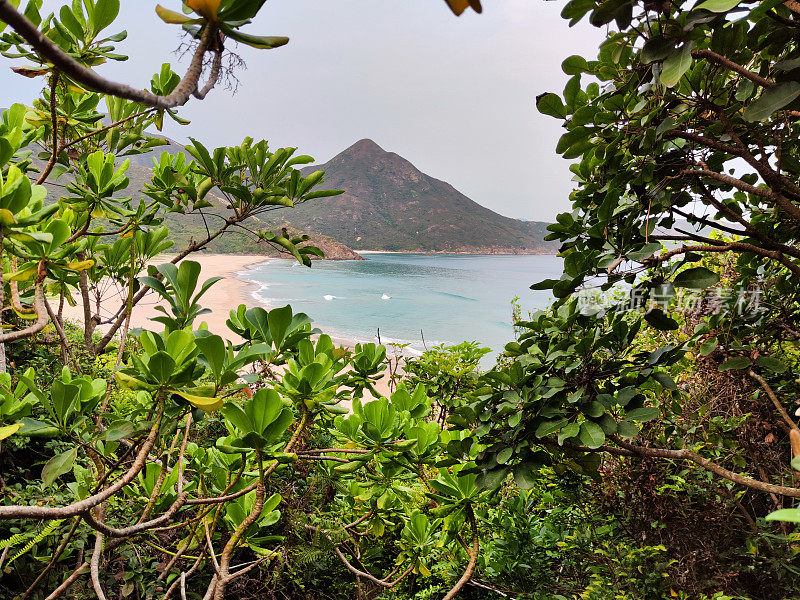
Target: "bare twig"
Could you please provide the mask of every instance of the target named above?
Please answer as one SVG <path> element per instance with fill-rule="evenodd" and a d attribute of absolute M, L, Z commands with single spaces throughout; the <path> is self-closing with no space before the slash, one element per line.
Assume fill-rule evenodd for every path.
<path fill-rule="evenodd" d="M 788 413 L 769 384 L 759 375 L 751 369 L 748 373 L 754 379 L 755 379 L 766 393 L 783 419 L 790 428 L 795 429 L 800 429 Z"/>

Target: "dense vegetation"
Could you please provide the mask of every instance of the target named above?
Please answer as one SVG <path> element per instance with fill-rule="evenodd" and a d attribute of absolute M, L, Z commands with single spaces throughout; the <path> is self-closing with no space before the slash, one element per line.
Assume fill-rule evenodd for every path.
<path fill-rule="evenodd" d="M 219 76 L 226 38 L 267 49 L 288 41 L 241 31 L 265 4 L 257 0 L 188 0 L 184 14 L 159 7 L 160 18 L 181 25 L 195 45 L 192 64 L 183 78 L 164 65 L 147 91 L 101 78 L 88 68 L 122 57 L 115 52 L 118 0 L 77 0 L 43 19 L 36 0 L 22 9 L 0 0 L 0 51 L 24 74 L 45 80 L 42 97 L 29 107 L 14 103 L 0 121 L 0 235 L 3 271 L 0 346 L 0 587 L 7 598 L 446 598 L 613 599 L 668 598 L 800 598 L 798 554 L 800 431 L 797 426 L 800 160 L 797 136 L 800 51 L 795 41 L 800 19 L 792 3 L 707 0 L 699 4 L 572 0 L 563 13 L 573 23 L 585 17 L 610 31 L 596 61 L 570 56 L 562 66 L 572 77 L 563 94 L 544 94 L 537 100 L 540 111 L 565 121 L 558 151 L 575 160 L 574 210 L 549 228 L 566 261 L 562 279 L 539 283 L 558 298 L 547 311 L 516 315 L 517 336 L 489 372 L 477 371 L 484 349 L 474 342 L 436 348 L 418 358 L 404 360 L 371 343 L 343 349 L 291 308 L 232 307 L 226 331 L 208 331 L 202 297 L 214 289 L 190 255 L 259 217 L 340 193 L 322 189 L 324 173 L 300 173 L 312 158 L 249 139 L 234 147 L 208 149 L 196 139 L 181 153 L 161 153 L 140 194 L 130 198 L 127 160 L 163 143 L 149 134 L 191 97 L 209 94 Z M 247 229 L 249 233 L 304 264 L 321 253 L 303 236 Z M 209 227 L 185 247 L 174 247 L 164 220 L 169 211 L 196 215 Z M 148 292 L 160 300 L 162 313 L 147 331 L 130 329 L 130 316 Z M 78 297 L 84 309 L 80 323 L 64 321 L 63 306 Z M 388 368 L 392 383 L 387 398 L 374 388 Z M 454 11 L 481 7 L 477 0 L 448 0 Z M 97 305 L 96 298 L 115 288 L 119 302 Z M 225 203 L 207 200 L 215 187 Z M 169 249 L 169 262 L 152 263 Z"/>

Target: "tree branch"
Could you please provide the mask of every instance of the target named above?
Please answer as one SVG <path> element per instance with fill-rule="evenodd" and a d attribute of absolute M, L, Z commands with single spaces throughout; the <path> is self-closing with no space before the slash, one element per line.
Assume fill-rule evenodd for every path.
<path fill-rule="evenodd" d="M 218 79 L 221 67 L 222 59 L 221 43 L 220 48 L 216 50 L 208 80 L 202 89 L 193 91 L 193 95 L 202 101 L 214 87 Z"/>
<path fill-rule="evenodd" d="M 149 453 L 155 443 L 160 427 L 164 409 L 163 402 L 164 393 L 159 393 L 157 400 L 159 406 L 156 419 L 143 445 L 129 470 L 115 483 L 104 490 L 75 503 L 61 507 L 14 505 L 0 506 L 0 520 L 19 519 L 60 519 L 81 514 L 103 502 L 115 494 L 133 480 L 143 468 Z"/>
<path fill-rule="evenodd" d="M 49 320 L 47 311 L 45 305 L 45 299 L 43 286 L 46 273 L 42 260 L 39 264 L 37 278 L 34 290 L 34 309 L 38 319 L 31 325 L 25 329 L 14 331 L 0 335 L 0 343 L 6 343 L 34 335 L 43 329 Z"/>
<path fill-rule="evenodd" d="M 472 550 L 468 551 L 469 561 L 466 570 L 452 589 L 444 596 L 443 600 L 452 600 L 461 589 L 469 580 L 474 572 L 479 552 L 479 541 L 476 521 L 472 507 L 468 504 L 465 509 L 467 521 L 470 525 L 473 537 L 472 542 Z"/>
<path fill-rule="evenodd" d="M 800 430 L 798 426 L 790 416 L 768 383 L 759 375 L 752 370 L 747 371 L 751 377 L 757 381 L 770 399 L 783 419 L 791 429 Z"/>
<path fill-rule="evenodd" d="M 606 451 L 612 454 L 617 454 L 684 460 L 692 462 L 724 478 L 744 486 L 767 493 L 796 498 L 800 498 L 800 488 L 796 488 L 772 484 L 751 478 L 731 471 L 714 462 L 686 449 L 676 450 L 638 446 L 625 442 L 616 436 L 609 437 L 627 452 L 622 452 L 616 447 L 613 452 L 607 445 L 602 451 Z"/>
<path fill-rule="evenodd" d="M 754 186 L 734 177 L 718 172 L 705 169 L 684 169 L 678 175 L 678 177 L 705 177 L 716 180 L 756 196 L 762 197 L 767 199 L 772 198 L 773 194 L 770 190 Z"/>
<path fill-rule="evenodd" d="M 359 577 L 362 577 L 384 588 L 389 589 L 393 588 L 413 570 L 413 564 L 403 573 L 398 578 L 393 581 L 388 581 L 385 579 L 380 579 L 365 571 L 363 571 L 352 565 L 339 549 L 338 546 L 334 546 L 334 551 L 340 560 L 348 570 Z M 326 533 L 326 537 L 330 540 L 330 539 Z"/>
<path fill-rule="evenodd" d="M 147 91 L 109 80 L 84 66 L 63 51 L 7 0 L 0 0 L 0 19 L 12 27 L 22 38 L 26 40 L 41 57 L 72 80 L 93 91 L 138 102 L 144 105 L 161 109 L 172 108 L 184 104 L 197 89 L 198 83 L 202 70 L 204 56 L 210 42 L 217 35 L 216 28 L 211 24 L 207 24 L 188 69 L 178 85 L 170 95 L 160 96 Z M 210 89 L 217 80 L 210 78 L 205 87 Z"/>
<path fill-rule="evenodd" d="M 773 81 L 768 80 L 719 54 L 707 49 L 696 50 L 691 52 L 692 57 L 696 59 L 706 59 L 722 66 L 729 70 L 733 71 L 746 78 L 763 87 L 769 88 L 775 85 Z"/>
<path fill-rule="evenodd" d="M 186 502 L 187 498 L 187 494 L 183 491 L 166 512 L 159 516 L 148 521 L 144 521 L 128 527 L 122 528 L 114 528 L 107 525 L 102 521 L 96 519 L 91 515 L 91 511 L 87 511 L 82 514 L 82 518 L 90 527 L 103 534 L 112 537 L 121 538 L 125 538 L 161 525 L 170 522 L 175 515 Z"/>
<path fill-rule="evenodd" d="M 59 148 L 57 108 L 57 98 L 56 98 L 59 75 L 58 71 L 54 70 L 51 75 L 50 88 L 50 106 L 52 134 L 52 152 L 47 164 L 36 182 L 37 185 L 43 183 L 47 178 L 55 165 L 59 152 Z"/>

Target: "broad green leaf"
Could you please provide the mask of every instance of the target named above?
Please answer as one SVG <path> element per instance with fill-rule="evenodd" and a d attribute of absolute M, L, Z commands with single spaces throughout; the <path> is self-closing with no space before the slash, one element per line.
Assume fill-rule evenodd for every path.
<path fill-rule="evenodd" d="M 69 417 L 78 407 L 80 403 L 79 394 L 80 388 L 76 385 L 65 383 L 60 379 L 55 379 L 51 386 L 51 396 L 53 409 L 57 419 L 62 425 L 66 423 Z"/>
<path fill-rule="evenodd" d="M 768 118 L 776 111 L 784 107 L 795 99 L 800 95 L 800 83 L 793 81 L 789 81 L 777 84 L 773 87 L 766 90 L 755 100 L 748 105 L 743 112 L 742 117 L 749 122 L 755 122 L 762 121 Z"/>
<path fill-rule="evenodd" d="M 280 503 L 282 499 L 281 495 L 278 493 L 274 493 L 266 500 L 262 508 L 262 513 L 270 513 L 274 511 Z"/>
<path fill-rule="evenodd" d="M 756 86 L 751 80 L 747 79 L 743 79 L 739 84 L 736 91 L 735 95 L 735 99 L 739 101 L 743 101 L 750 98 Z"/>
<path fill-rule="evenodd" d="M 288 407 L 284 407 L 276 419 L 269 424 L 263 432 L 262 436 L 268 443 L 272 443 L 278 440 L 283 434 L 292 422 L 294 418 L 292 410 Z"/>
<path fill-rule="evenodd" d="M 233 403 L 227 403 L 222 410 L 224 417 L 232 424 L 243 433 L 246 434 L 254 431 L 254 426 L 251 419 L 241 407 Z"/>
<path fill-rule="evenodd" d="M 599 448 L 605 441 L 605 435 L 601 427 L 594 422 L 586 421 L 580 427 L 579 439 L 584 445 L 590 448 Z"/>
<path fill-rule="evenodd" d="M 239 42 L 252 47 L 260 49 L 270 49 L 282 46 L 289 42 L 289 38 L 282 36 L 258 36 L 244 33 L 240 31 L 225 27 L 220 28 L 230 37 Z"/>
<path fill-rule="evenodd" d="M 68 225 L 63 221 L 59 219 L 54 219 L 46 226 L 46 232 L 52 234 L 52 240 L 50 244 L 51 249 L 55 249 L 67 240 L 71 236 L 71 231 Z"/>
<path fill-rule="evenodd" d="M 537 109 L 540 113 L 562 119 L 566 118 L 566 109 L 560 97 L 553 93 L 546 93 L 537 97 L 536 104 Z"/>
<path fill-rule="evenodd" d="M 121 422 L 106 430 L 102 437 L 107 441 L 112 442 L 127 438 L 136 431 L 136 426 L 130 422 Z"/>
<path fill-rule="evenodd" d="M 794 508 L 788 509 L 780 509 L 771 513 L 764 518 L 768 521 L 780 521 L 796 523 L 800 523 L 800 509 Z"/>
<path fill-rule="evenodd" d="M 693 10 L 705 9 L 712 12 L 719 13 L 726 12 L 736 7 L 743 0 L 706 0 L 694 7 Z"/>
<path fill-rule="evenodd" d="M 72 470 L 74 464 L 77 457 L 78 448 L 76 447 L 59 454 L 50 459 L 44 466 L 42 470 L 41 476 L 45 486 L 49 486 L 60 476 Z"/>
<path fill-rule="evenodd" d="M 342 463 L 338 464 L 334 467 L 334 471 L 341 473 L 352 473 L 365 465 L 366 463 L 362 461 L 357 460 L 353 460 L 346 463 Z"/>
<path fill-rule="evenodd" d="M 589 66 L 586 60 L 581 56 L 577 55 L 573 55 L 562 61 L 562 69 L 566 75 L 575 75 L 584 72 L 589 71 Z"/>
<path fill-rule="evenodd" d="M 665 59 L 675 49 L 675 40 L 667 39 L 660 37 L 654 37 L 647 40 L 644 45 L 641 52 L 640 57 L 641 62 L 647 64 Z"/>
<path fill-rule="evenodd" d="M 718 366 L 718 371 L 738 370 L 743 369 L 750 367 L 752 363 L 750 359 L 746 357 L 733 357 L 726 360 Z"/>
<path fill-rule="evenodd" d="M 26 417 L 20 420 L 22 426 L 17 433 L 22 436 L 31 437 L 52 438 L 57 437 L 60 433 L 59 429 L 47 423 Z"/>
<path fill-rule="evenodd" d="M 630 420 L 638 422 L 644 422 L 656 419 L 661 416 L 660 410 L 654 407 L 642 407 L 626 411 L 625 416 Z"/>
<path fill-rule="evenodd" d="M 562 418 L 560 419 L 544 421 L 538 427 L 535 434 L 538 438 L 544 438 L 549 436 L 563 428 L 568 422 L 566 418 Z"/>
<path fill-rule="evenodd" d="M 119 12 L 120 6 L 119 0 L 97 0 L 91 19 L 95 35 L 113 23 L 117 17 Z"/>
<path fill-rule="evenodd" d="M 759 356 L 754 363 L 757 365 L 777 373 L 782 373 L 787 371 L 788 369 L 787 365 L 786 365 L 778 359 L 772 357 L 764 356 Z"/>
<path fill-rule="evenodd" d="M 629 252 L 627 254 L 627 258 L 634 261 L 640 261 L 651 257 L 663 247 L 661 243 L 657 242 L 653 242 L 646 244 L 638 250 Z"/>
<path fill-rule="evenodd" d="M 676 390 L 677 386 L 673 378 L 667 374 L 663 372 L 655 372 L 652 376 L 655 380 L 659 382 L 665 389 L 670 390 Z"/>
<path fill-rule="evenodd" d="M 84 40 L 84 30 L 81 24 L 75 16 L 69 6 L 62 6 L 59 15 L 61 23 L 66 29 L 73 36 L 78 40 Z M 63 33 L 63 29 L 59 31 Z"/>
<path fill-rule="evenodd" d="M 695 267 L 680 272 L 673 280 L 673 286 L 680 288 L 687 288 L 697 290 L 703 290 L 719 282 L 720 276 L 705 267 Z"/>
<path fill-rule="evenodd" d="M 702 343 L 699 347 L 699 351 L 700 355 L 704 357 L 710 354 L 717 348 L 718 342 L 717 338 L 709 338 Z"/>
<path fill-rule="evenodd" d="M 620 436 L 625 437 L 630 439 L 634 438 L 638 435 L 639 431 L 638 427 L 632 423 L 628 421 L 620 421 L 617 425 L 617 431 Z"/>
<path fill-rule="evenodd" d="M 580 428 L 580 423 L 574 422 L 570 423 L 561 429 L 558 435 L 558 443 L 562 445 L 565 440 L 575 437 L 579 434 Z"/>
<path fill-rule="evenodd" d="M 290 305 L 272 310 L 268 312 L 268 325 L 271 338 L 276 349 L 280 348 L 283 342 L 285 336 L 292 321 L 292 310 Z"/>
<path fill-rule="evenodd" d="M 618 424 L 615 418 L 611 414 L 605 413 L 602 417 L 599 422 L 599 424 L 606 435 L 613 435 L 618 433 Z"/>
<path fill-rule="evenodd" d="M 188 301 L 189 296 L 193 293 L 196 288 L 199 276 L 201 272 L 201 265 L 197 261 L 185 260 L 180 263 L 178 268 L 174 286 L 177 293 Z"/>
<path fill-rule="evenodd" d="M 496 459 L 499 464 L 506 464 L 511 457 L 513 453 L 513 448 L 507 447 L 496 454 Z"/>
<path fill-rule="evenodd" d="M 662 84 L 669 88 L 674 87 L 688 70 L 692 64 L 691 47 L 690 43 L 685 43 L 683 47 L 679 50 L 675 50 L 666 58 L 662 64 L 660 76 L 660 80 Z"/>
<path fill-rule="evenodd" d="M 475 480 L 475 484 L 478 488 L 486 490 L 494 490 L 500 487 L 505 480 L 509 473 L 509 467 L 503 467 L 503 468 L 484 471 L 479 474 Z"/>
<path fill-rule="evenodd" d="M 532 489 L 534 487 L 539 476 L 539 465 L 523 463 L 514 467 L 513 474 L 515 482 L 521 489 L 528 490 Z"/>
<path fill-rule="evenodd" d="M 175 368 L 175 361 L 170 355 L 163 351 L 159 351 L 151 356 L 149 360 L 148 367 L 150 372 L 156 380 L 158 382 L 162 384 L 167 383 L 171 378 Z"/>
<path fill-rule="evenodd" d="M 588 416 L 594 418 L 598 418 L 605 413 L 606 408 L 601 402 L 597 401 L 592 401 L 583 409 L 583 413 Z"/>
<path fill-rule="evenodd" d="M 52 244 L 53 237 L 50 233 L 44 232 L 20 231 L 9 231 L 6 236 L 21 242 L 37 242 L 45 244 Z"/>
<path fill-rule="evenodd" d="M 650 325 L 659 330 L 664 331 L 669 331 L 678 329 L 679 325 L 675 320 L 668 316 L 660 309 L 655 308 L 648 311 L 645 315 L 645 319 Z"/>
<path fill-rule="evenodd" d="M 208 363 L 209 367 L 214 375 L 215 379 L 219 377 L 222 372 L 226 355 L 225 343 L 221 337 L 217 335 L 212 335 L 195 338 L 195 343 Z"/>
<path fill-rule="evenodd" d="M 273 389 L 262 388 L 250 399 L 245 402 L 244 406 L 244 410 L 252 422 L 255 432 L 261 435 L 267 430 L 268 426 L 276 420 L 284 407 L 282 400 L 278 393 Z"/>

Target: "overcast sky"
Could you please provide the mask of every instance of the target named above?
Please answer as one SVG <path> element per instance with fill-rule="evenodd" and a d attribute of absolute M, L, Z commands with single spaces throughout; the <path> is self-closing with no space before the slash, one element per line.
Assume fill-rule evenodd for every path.
<path fill-rule="evenodd" d="M 188 127 L 168 126 L 164 132 L 182 143 L 191 135 L 212 146 L 237 144 L 246 136 L 269 140 L 272 147 L 296 146 L 322 163 L 359 139 L 371 138 L 384 148 L 404 156 L 429 175 L 446 180 L 475 201 L 507 216 L 551 221 L 558 212 L 569 209 L 568 194 L 572 186 L 568 164 L 553 151 L 560 132 L 559 122 L 535 111 L 535 96 L 546 91 L 561 91 L 567 79 L 560 69 L 561 60 L 572 54 L 594 57 L 602 32 L 583 23 L 571 29 L 559 15 L 563 2 L 539 0 L 485 0 L 482 16 L 469 11 L 457 19 L 441 0 L 269 0 L 247 32 L 265 35 L 288 35 L 290 44 L 274 50 L 254 50 L 241 46 L 235 49 L 246 60 L 247 68 L 238 72 L 238 92 L 216 89 L 203 102 L 193 99 L 179 112 L 193 121 Z M 162 23 L 154 13 L 155 2 L 148 0 L 123 0 L 118 29 L 127 28 L 130 37 L 117 48 L 130 57 L 129 61 L 101 66 L 104 75 L 145 87 L 162 62 L 170 62 L 182 73 L 176 53 L 181 28 Z M 3 107 L 14 101 L 30 102 L 40 90 L 41 80 L 27 80 L 10 72 L 8 59 L 0 58 L 0 95 Z M 166 7 L 179 9 L 179 1 L 161 0 Z M 62 4 L 45 0 L 46 8 Z"/>

